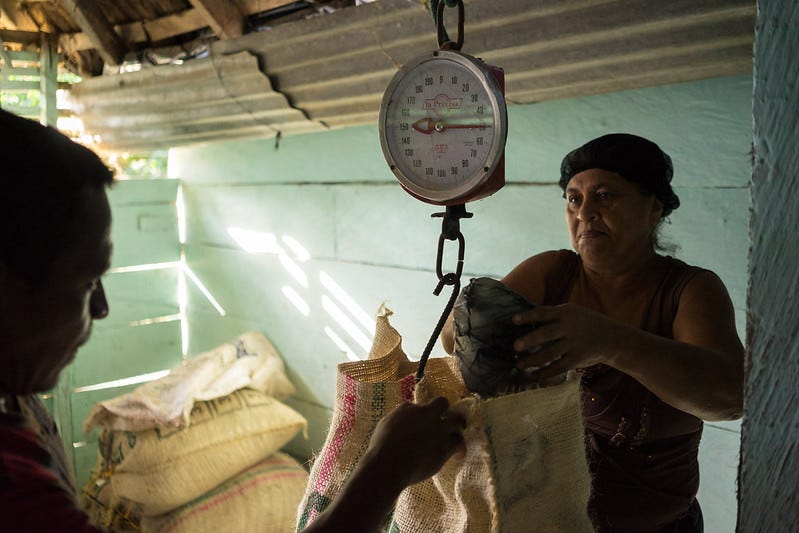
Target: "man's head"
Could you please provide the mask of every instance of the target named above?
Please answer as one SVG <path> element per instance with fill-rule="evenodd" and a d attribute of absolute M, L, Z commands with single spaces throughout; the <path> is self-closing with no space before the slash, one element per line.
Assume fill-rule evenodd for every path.
<path fill-rule="evenodd" d="M 109 267 L 111 250 L 110 233 L 111 213 L 104 189 L 113 182 L 112 173 L 93 152 L 73 142 L 54 130 L 0 111 L 0 282 L 0 393 L 25 394 L 47 390 L 55 385 L 61 370 L 73 359 L 78 347 L 89 339 L 92 320 L 104 317 L 108 311 L 100 277 Z"/>

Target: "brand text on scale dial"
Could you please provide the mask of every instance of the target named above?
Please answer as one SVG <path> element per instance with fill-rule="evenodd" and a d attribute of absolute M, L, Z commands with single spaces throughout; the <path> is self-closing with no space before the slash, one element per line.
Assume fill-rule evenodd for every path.
<path fill-rule="evenodd" d="M 479 82 L 471 79 L 464 80 L 463 71 L 458 68 L 449 73 L 413 79 L 406 78 L 397 88 L 393 105 L 393 134 L 401 151 L 394 154 L 396 163 L 406 175 L 415 176 L 421 186 L 436 189 L 444 184 L 461 182 L 482 171 L 492 140 L 494 119 L 488 93 Z"/>

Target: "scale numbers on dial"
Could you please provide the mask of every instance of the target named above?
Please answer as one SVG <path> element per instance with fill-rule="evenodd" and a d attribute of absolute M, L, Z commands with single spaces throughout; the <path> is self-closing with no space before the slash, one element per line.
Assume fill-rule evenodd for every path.
<path fill-rule="evenodd" d="M 429 63 L 423 63 L 398 82 L 386 107 L 384 128 L 385 140 L 395 164 L 401 173 L 421 188 L 433 191 L 451 189 L 467 182 L 485 171 L 494 147 L 495 127 L 494 104 L 495 100 L 475 73 L 454 61 L 439 59 Z"/>

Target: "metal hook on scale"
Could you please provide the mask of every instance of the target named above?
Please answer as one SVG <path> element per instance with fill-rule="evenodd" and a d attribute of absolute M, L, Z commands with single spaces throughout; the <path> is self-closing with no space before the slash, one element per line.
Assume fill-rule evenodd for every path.
<path fill-rule="evenodd" d="M 414 58 L 401 67 L 392 79 L 383 96 L 378 123 L 381 147 L 389 167 L 403 188 L 412 196 L 427 203 L 446 206 L 446 212 L 432 215 L 442 218 L 442 230 L 439 238 L 436 265 L 438 283 L 433 293 L 438 296 L 446 285 L 452 286 L 452 293 L 420 359 L 416 375 L 416 382 L 422 379 L 427 361 L 460 292 L 465 243 L 459 225 L 460 219 L 473 217 L 465 208 L 466 202 L 484 198 L 499 190 L 504 184 L 504 150 L 507 133 L 507 113 L 504 95 L 504 70 L 460 51 L 464 41 L 464 0 L 430 0 L 436 25 L 439 48 Z M 443 14 L 446 6 L 458 8 L 458 33 L 456 42 L 450 40 L 444 27 Z M 454 272 L 444 273 L 442 265 L 446 241 L 457 241 L 457 262 Z"/>
<path fill-rule="evenodd" d="M 474 213 L 466 212 L 465 204 L 447 205 L 444 213 L 435 213 L 431 217 L 442 217 L 442 230 L 439 238 L 436 262 L 436 273 L 439 281 L 433 292 L 437 297 L 445 286 L 450 284 L 453 288 L 452 293 L 420 359 L 415 379 L 417 383 L 422 379 L 429 356 L 435 343 L 438 338 L 460 292 L 461 278 L 465 253 L 465 240 L 463 235 L 460 231 L 459 219 L 472 217 Z M 444 273 L 442 269 L 444 247 L 447 240 L 458 242 L 457 254 L 457 262 L 455 272 Z"/>

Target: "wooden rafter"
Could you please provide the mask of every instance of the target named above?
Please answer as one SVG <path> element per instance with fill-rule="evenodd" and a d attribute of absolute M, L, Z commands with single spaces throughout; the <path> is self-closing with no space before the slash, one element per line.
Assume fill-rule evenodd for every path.
<path fill-rule="evenodd" d="M 8 30 L 2 29 L 0 32 L 0 41 L 22 44 L 23 45 L 38 45 L 41 38 L 41 32 L 14 30 Z"/>
<path fill-rule="evenodd" d="M 128 43 L 141 43 L 150 41 L 157 42 L 178 35 L 204 27 L 206 23 L 201 14 L 194 9 L 189 9 L 180 13 L 159 18 L 154 20 L 138 22 L 121 25 L 115 27 L 118 34 Z M 60 39 L 60 46 L 65 52 L 69 53 L 88 50 L 94 47 L 90 39 L 84 32 L 72 34 L 63 34 Z"/>
<path fill-rule="evenodd" d="M 19 8 L 19 2 L 15 0 L 0 0 L 0 26 L 6 29 L 36 32 L 41 31 L 35 20 L 30 17 L 25 11 Z"/>
<path fill-rule="evenodd" d="M 116 26 L 116 32 L 131 44 L 151 41 L 156 42 L 200 29 L 209 25 L 208 21 L 198 9 L 192 8 L 181 12 L 165 16 L 154 20 L 138 22 Z M 248 0 L 238 4 L 243 17 L 262 12 L 291 3 L 292 0 Z M 63 50 L 68 53 L 91 49 L 95 46 L 85 32 L 73 34 L 66 34 L 61 36 L 60 45 Z"/>
<path fill-rule="evenodd" d="M 208 25 L 217 36 L 221 39 L 231 39 L 239 37 L 243 34 L 244 24 L 244 16 L 235 3 L 229 0 L 190 0 L 195 10 L 201 13 Z"/>
<path fill-rule="evenodd" d="M 85 0 L 58 0 L 59 4 L 71 15 L 86 35 L 91 43 L 106 63 L 112 65 L 117 65 L 121 64 L 127 51 L 127 46 L 100 10 L 97 2 Z"/>

